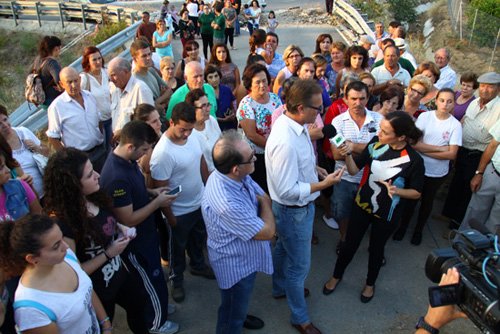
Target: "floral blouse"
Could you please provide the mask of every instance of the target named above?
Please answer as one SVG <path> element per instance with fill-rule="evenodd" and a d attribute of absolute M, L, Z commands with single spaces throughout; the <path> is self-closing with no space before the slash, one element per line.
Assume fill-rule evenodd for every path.
<path fill-rule="evenodd" d="M 256 132 L 266 138 L 269 136 L 271 129 L 272 114 L 276 109 L 282 105 L 282 104 L 277 94 L 269 93 L 270 97 L 268 103 L 262 104 L 257 102 L 248 95 L 243 98 L 240 103 L 236 114 L 237 116 L 238 122 L 247 119 L 255 120 L 256 124 Z M 264 154 L 264 148 L 256 145 L 244 136 L 256 154 Z"/>

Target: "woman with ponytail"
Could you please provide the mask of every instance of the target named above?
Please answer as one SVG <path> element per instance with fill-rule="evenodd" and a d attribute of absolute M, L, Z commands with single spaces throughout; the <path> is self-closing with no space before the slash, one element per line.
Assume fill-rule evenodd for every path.
<path fill-rule="evenodd" d="M 365 171 L 355 198 L 345 242 L 340 249 L 332 278 L 323 286 L 323 294 L 328 295 L 334 292 L 342 278 L 345 270 L 354 256 L 367 230 L 371 224 L 368 268 L 368 272 L 365 284 L 360 296 L 361 302 L 368 303 L 374 297 L 375 289 L 375 282 L 384 260 L 384 250 L 386 242 L 397 227 L 402 211 L 401 199 L 418 199 L 421 195 L 424 179 L 424 167 L 422 158 L 412 147 L 422 136 L 422 132 L 417 128 L 409 115 L 401 111 L 396 111 L 388 114 L 380 123 L 380 129 L 378 135 L 373 138 L 362 153 L 354 158 L 352 154 L 352 145 L 349 141 L 339 146 L 340 153 L 344 156 L 348 172 L 353 176 L 364 167 Z"/>
<path fill-rule="evenodd" d="M 74 254 L 63 239 L 63 235 L 59 227 L 51 218 L 39 215 L 25 217 L 15 222 L 11 221 L 0 224 L 0 268 L 4 274 L 12 277 L 21 275 L 18 288 L 15 293 L 14 306 L 16 323 L 20 332 L 30 331 L 30 333 L 58 333 L 62 334 L 77 333 L 110 333 L 112 329 L 111 324 L 101 303 L 93 291 L 91 280 L 82 269 Z"/>

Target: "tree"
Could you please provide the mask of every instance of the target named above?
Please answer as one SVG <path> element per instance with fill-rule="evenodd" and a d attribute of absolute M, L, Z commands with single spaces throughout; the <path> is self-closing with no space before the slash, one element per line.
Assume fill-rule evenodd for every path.
<path fill-rule="evenodd" d="M 389 6 L 389 10 L 392 14 L 395 20 L 402 21 L 410 23 L 414 23 L 416 21 L 417 15 L 415 8 L 416 8 L 418 4 L 418 0 L 386 0 Z"/>

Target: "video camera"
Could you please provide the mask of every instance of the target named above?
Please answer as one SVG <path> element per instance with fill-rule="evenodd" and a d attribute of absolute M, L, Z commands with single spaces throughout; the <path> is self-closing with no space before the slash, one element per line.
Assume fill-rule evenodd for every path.
<path fill-rule="evenodd" d="M 460 284 L 429 288 L 429 294 L 431 306 L 438 306 L 456 304 L 483 333 L 500 333 L 500 307 L 499 303 L 500 288 L 500 255 L 498 241 L 498 237 L 491 234 L 484 234 L 475 229 L 469 229 L 458 231 L 452 243 L 452 248 L 443 248 L 434 250 L 428 256 L 425 267 L 426 275 L 432 282 L 439 283 L 442 275 L 450 268 L 455 267 L 460 275 Z M 489 232 L 482 228 L 483 232 Z"/>

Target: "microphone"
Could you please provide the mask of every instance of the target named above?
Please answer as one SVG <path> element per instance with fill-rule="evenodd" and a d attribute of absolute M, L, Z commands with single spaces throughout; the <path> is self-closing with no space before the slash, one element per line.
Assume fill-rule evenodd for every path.
<path fill-rule="evenodd" d="M 322 129 L 322 134 L 323 132 L 324 137 L 329 139 L 335 137 L 335 136 L 337 133 L 336 129 L 335 128 L 332 124 L 327 124 L 329 125 L 325 125 Z"/>

